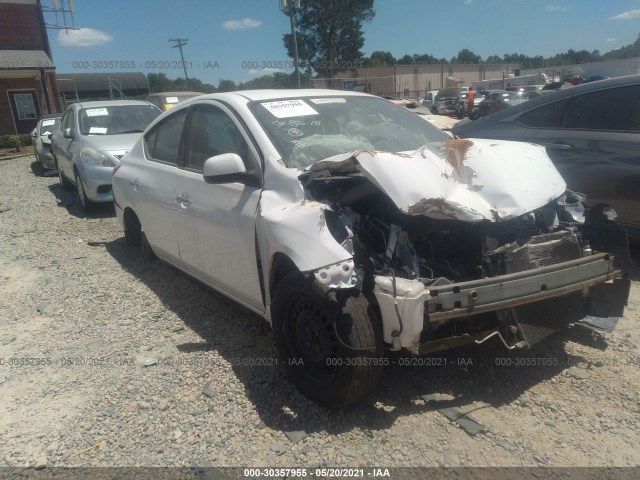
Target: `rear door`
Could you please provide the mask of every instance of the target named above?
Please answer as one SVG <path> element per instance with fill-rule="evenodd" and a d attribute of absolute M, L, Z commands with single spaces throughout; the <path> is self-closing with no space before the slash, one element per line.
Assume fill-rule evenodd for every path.
<path fill-rule="evenodd" d="M 258 273 L 255 238 L 255 224 L 261 188 L 237 183 L 207 184 L 202 175 L 203 164 L 207 158 L 225 153 L 236 153 L 242 158 L 248 171 L 258 165 L 258 154 L 245 130 L 230 110 L 217 102 L 199 103 L 192 107 L 186 139 L 184 170 L 179 179 L 179 198 L 180 218 L 178 236 L 181 260 L 193 274 L 262 313 L 264 306 Z"/>
<path fill-rule="evenodd" d="M 546 127 L 539 130 L 534 141 L 546 145 L 548 153 L 567 182 L 569 188 L 587 194 L 589 204 L 606 203 L 615 209 L 620 223 L 626 225 L 628 230 L 640 233 L 640 106 L 640 85 L 632 85 L 583 94 L 567 102 L 555 112 Z"/>
<path fill-rule="evenodd" d="M 180 264 L 180 259 L 177 235 L 180 210 L 176 200 L 178 193 L 177 181 L 181 172 L 181 158 L 183 130 L 189 109 L 182 109 L 165 118 L 144 135 L 145 159 L 137 161 L 131 165 L 129 179 L 129 191 L 127 195 L 139 218 L 143 229 L 156 254 L 176 264 Z"/>

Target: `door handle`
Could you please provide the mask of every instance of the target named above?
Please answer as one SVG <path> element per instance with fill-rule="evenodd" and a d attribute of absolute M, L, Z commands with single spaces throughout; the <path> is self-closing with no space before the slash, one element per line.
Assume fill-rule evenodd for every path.
<path fill-rule="evenodd" d="M 176 200 L 181 206 L 185 207 L 191 204 L 192 202 L 190 195 L 186 193 L 182 193 L 178 195 L 177 194 Z"/>
<path fill-rule="evenodd" d="M 544 144 L 545 147 L 554 150 L 562 150 L 566 151 L 567 150 L 571 150 L 574 148 L 573 145 L 559 142 L 552 142 L 554 143 Z"/>

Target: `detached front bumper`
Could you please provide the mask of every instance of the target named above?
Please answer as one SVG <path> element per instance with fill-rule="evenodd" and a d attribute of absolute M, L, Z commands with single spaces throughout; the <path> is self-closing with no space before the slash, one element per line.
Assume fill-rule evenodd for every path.
<path fill-rule="evenodd" d="M 629 279 L 623 279 L 623 271 L 614 266 L 614 255 L 601 253 L 526 271 L 465 282 L 432 287 L 427 287 L 418 280 L 403 280 L 396 288 L 395 298 L 390 277 L 376 276 L 375 294 L 381 309 L 385 342 L 398 346 L 397 334 L 400 330 L 399 314 L 402 320 L 402 332 L 399 336 L 399 346 L 415 353 L 424 353 L 425 349 L 419 344 L 423 330 L 435 328 L 450 320 L 488 312 L 498 312 L 559 297 L 567 296 L 581 291 L 587 305 L 592 289 L 616 279 L 617 301 L 607 307 L 612 312 L 612 316 L 620 316 L 628 297 Z M 464 343 L 475 341 L 470 335 L 468 341 Z"/>

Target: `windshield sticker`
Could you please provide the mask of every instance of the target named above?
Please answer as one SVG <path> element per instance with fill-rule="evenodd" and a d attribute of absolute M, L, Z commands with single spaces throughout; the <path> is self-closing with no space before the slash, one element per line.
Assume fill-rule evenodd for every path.
<path fill-rule="evenodd" d="M 169 96 L 171 97 L 166 97 L 166 101 L 165 103 L 173 104 L 174 103 L 179 103 L 179 101 L 178 97 L 174 96 Z"/>
<path fill-rule="evenodd" d="M 287 100 L 285 101 L 278 101 L 261 103 L 261 105 L 269 111 L 273 115 L 278 118 L 286 118 L 313 115 L 318 115 L 318 112 L 316 111 L 302 100 Z"/>
<path fill-rule="evenodd" d="M 55 125 L 55 120 L 53 119 L 49 119 L 51 120 L 44 120 L 42 123 L 43 128 L 45 126 Z"/>
<path fill-rule="evenodd" d="M 315 104 L 323 104 L 342 103 L 346 103 L 346 99 L 344 98 L 318 98 L 314 99 L 309 100 Z"/>
<path fill-rule="evenodd" d="M 48 130 L 44 132 L 40 135 L 43 136 L 47 136 L 53 133 L 51 132 L 49 132 Z"/>
<path fill-rule="evenodd" d="M 86 113 L 88 117 L 103 116 L 108 116 L 109 114 L 107 108 L 95 108 L 93 109 L 88 109 L 87 108 Z"/>
<path fill-rule="evenodd" d="M 89 134 L 106 134 L 108 129 L 104 127 L 90 127 Z"/>

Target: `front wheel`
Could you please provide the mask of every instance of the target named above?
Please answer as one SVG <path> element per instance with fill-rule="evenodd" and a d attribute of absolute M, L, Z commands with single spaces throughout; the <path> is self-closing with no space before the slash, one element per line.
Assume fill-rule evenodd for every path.
<path fill-rule="evenodd" d="M 280 359 L 284 363 L 290 377 L 299 389 L 309 398 L 321 405 L 330 408 L 341 408 L 361 398 L 374 389 L 380 380 L 385 362 L 381 326 L 375 307 L 357 290 L 341 290 L 324 293 L 310 281 L 298 274 L 289 274 L 277 286 L 272 307 L 273 328 Z"/>
<path fill-rule="evenodd" d="M 85 212 L 92 212 L 95 208 L 95 203 L 90 200 L 87 196 L 80 176 L 77 172 L 75 178 L 77 190 L 80 198 L 81 204 Z"/>
<path fill-rule="evenodd" d="M 59 182 L 61 186 L 64 190 L 72 190 L 74 187 L 72 183 L 65 177 L 61 170 L 57 161 L 56 159 L 55 161 L 56 167 L 58 174 Z"/>

